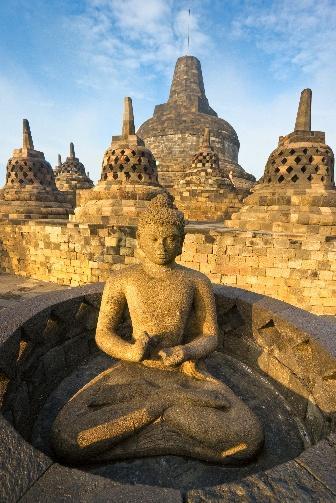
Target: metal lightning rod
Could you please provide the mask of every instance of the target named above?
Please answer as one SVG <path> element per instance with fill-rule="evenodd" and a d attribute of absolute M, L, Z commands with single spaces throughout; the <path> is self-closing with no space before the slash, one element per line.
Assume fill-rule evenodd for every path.
<path fill-rule="evenodd" d="M 188 48 L 187 53 L 189 56 L 190 42 L 190 8 L 188 11 L 188 19 L 187 36 L 187 46 Z"/>

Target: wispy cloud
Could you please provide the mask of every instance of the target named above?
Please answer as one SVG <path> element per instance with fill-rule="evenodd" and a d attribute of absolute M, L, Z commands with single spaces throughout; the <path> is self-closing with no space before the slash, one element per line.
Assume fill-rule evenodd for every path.
<path fill-rule="evenodd" d="M 187 25 L 192 31 L 192 47 L 193 53 L 204 54 L 208 52 L 212 43 L 210 37 L 201 31 L 199 16 L 195 13 L 188 14 L 188 10 L 178 7 L 178 2 L 170 0 L 125 0 L 121 2 L 117 0 L 89 0 L 87 7 L 81 15 L 72 17 L 69 21 L 69 28 L 78 33 L 82 41 L 81 54 L 87 65 L 93 68 L 90 84 L 96 86 L 102 75 L 115 79 L 127 86 L 133 85 L 137 89 L 141 88 L 141 81 L 153 78 L 152 72 L 165 73 L 180 55 L 187 52 Z M 150 68 L 150 72 L 146 72 L 146 68 Z"/>
<path fill-rule="evenodd" d="M 258 1 L 247 3 L 240 13 L 232 22 L 232 33 L 235 37 L 249 40 L 255 43 L 258 49 L 272 56 L 272 67 L 279 79 L 284 79 L 292 72 L 303 72 L 309 74 L 315 72 L 324 71 L 326 67 L 335 66 L 336 44 L 336 8 L 334 0 L 298 0 L 294 2 L 290 0 L 274 0 L 266 3 Z"/>
<path fill-rule="evenodd" d="M 188 12 L 190 2 L 179 0 L 79 0 L 75 2 L 55 2 L 56 10 L 42 0 L 31 0 L 19 27 L 9 17 L 6 22 L 11 27 L 9 40 L 5 40 L 0 19 L 0 58 L 5 54 L 6 44 L 18 40 L 19 49 L 8 54 L 0 66 L 0 103 L 1 111 L 0 186 L 4 178 L 4 166 L 13 148 L 20 146 L 22 117 L 30 119 L 36 148 L 44 151 L 48 160 L 55 163 L 58 151 L 66 156 L 69 141 L 74 141 L 77 153 L 95 179 L 99 178 L 102 157 L 112 135 L 120 131 L 122 97 L 128 95 L 134 98 L 135 115 L 137 126 L 152 115 L 154 105 L 166 100 L 175 60 L 187 52 L 187 27 L 189 23 L 191 35 L 190 53 L 201 59 L 208 98 L 213 108 L 237 130 L 241 145 L 239 159 L 242 167 L 260 177 L 268 155 L 275 146 L 279 135 L 288 133 L 293 127 L 299 94 L 303 87 L 313 87 L 313 128 L 326 131 L 329 142 L 336 138 L 336 95 L 334 81 L 336 66 L 336 17 L 335 0 L 269 0 L 233 0 L 227 3 L 220 0 L 193 0 L 191 16 Z M 7 16 L 16 16 L 14 7 L 7 10 Z M 13 0 L 23 9 L 24 0 Z"/>

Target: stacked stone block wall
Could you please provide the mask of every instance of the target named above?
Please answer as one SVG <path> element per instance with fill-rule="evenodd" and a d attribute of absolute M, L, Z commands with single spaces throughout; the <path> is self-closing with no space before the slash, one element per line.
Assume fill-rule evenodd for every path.
<path fill-rule="evenodd" d="M 230 285 L 274 297 L 317 314 L 336 315 L 336 228 L 327 236 L 320 234 L 292 234 L 240 231 L 217 225 L 188 226 L 182 255 L 179 259 L 180 263 L 205 273 L 214 283 Z M 108 226 L 57 221 L 51 222 L 21 222 L 14 224 L 6 222 L 0 224 L 0 264 L 3 271 L 74 286 L 94 282 L 105 281 L 111 272 L 137 262 L 135 255 L 136 239 L 136 227 Z"/>
<path fill-rule="evenodd" d="M 164 186 L 170 187 L 179 182 L 184 177 L 185 173 L 190 167 L 193 158 L 195 154 L 199 149 L 203 131 L 202 126 L 199 126 L 199 136 L 188 133 L 177 133 L 164 136 L 160 135 L 145 138 L 146 147 L 150 149 L 153 153 L 158 162 L 158 168 L 159 182 Z M 240 176 L 246 174 L 237 164 L 239 146 L 235 144 L 221 132 L 211 132 L 211 139 L 212 145 L 219 157 L 221 171 L 226 177 L 231 169 L 237 170 Z"/>

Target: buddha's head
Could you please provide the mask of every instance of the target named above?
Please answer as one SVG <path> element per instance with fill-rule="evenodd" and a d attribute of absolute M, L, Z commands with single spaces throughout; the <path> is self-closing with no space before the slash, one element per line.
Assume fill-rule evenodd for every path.
<path fill-rule="evenodd" d="M 137 233 L 138 245 L 149 261 L 159 265 L 167 265 L 173 263 L 176 257 L 182 253 L 182 248 L 185 234 L 184 229 L 185 223 L 183 215 L 174 205 L 172 197 L 164 193 L 159 194 L 150 201 L 146 209 L 139 220 Z"/>

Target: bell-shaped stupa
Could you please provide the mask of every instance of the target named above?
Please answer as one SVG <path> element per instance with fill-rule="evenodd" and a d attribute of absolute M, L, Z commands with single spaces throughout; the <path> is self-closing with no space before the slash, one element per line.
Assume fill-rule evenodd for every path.
<path fill-rule="evenodd" d="M 0 218 L 5 219 L 20 219 L 67 218 L 71 208 L 64 196 L 56 187 L 54 173 L 50 164 L 46 161 L 43 153 L 34 149 L 33 141 L 28 120 L 23 119 L 23 148 L 15 149 L 12 156 L 7 163 L 6 184 L 0 192 Z"/>
<path fill-rule="evenodd" d="M 278 147 L 270 154 L 265 169 L 264 175 L 260 182 L 255 186 L 251 195 L 245 199 L 243 208 L 225 223 L 231 227 L 237 227 L 248 230 L 267 230 L 283 232 L 321 232 L 323 226 L 336 225 L 336 195 L 334 179 L 334 156 L 331 148 L 325 144 L 325 132 L 311 131 L 311 111 L 312 93 L 311 89 L 304 89 L 301 94 L 294 131 L 285 136 L 280 136 Z M 326 234 L 329 228 L 324 228 Z"/>
<path fill-rule="evenodd" d="M 160 183 L 169 189 L 182 179 L 192 163 L 193 153 L 200 149 L 204 128 L 210 128 L 212 135 L 212 142 L 219 158 L 219 167 L 223 176 L 227 176 L 232 171 L 234 182 L 238 189 L 247 190 L 255 183 L 255 178 L 244 171 L 238 163 L 238 154 L 240 145 L 237 134 L 231 125 L 226 121 L 218 117 L 216 112 L 209 105 L 205 92 L 200 61 L 192 56 L 179 57 L 176 64 L 168 102 L 155 107 L 154 116 L 141 125 L 137 133 L 146 143 L 153 153 L 158 162 Z"/>
<path fill-rule="evenodd" d="M 173 192 L 177 206 L 182 210 L 188 220 L 199 221 L 221 221 L 225 218 L 227 218 L 241 207 L 241 202 L 236 189 L 231 180 L 223 176 L 219 167 L 219 158 L 210 142 L 210 132 L 209 128 L 205 128 L 199 151 L 194 155 L 190 169 L 185 174 L 184 178 L 174 186 Z"/>
<path fill-rule="evenodd" d="M 150 200 L 155 194 L 164 190 L 158 182 L 156 161 L 150 150 L 146 148 L 143 141 L 135 133 L 132 99 L 127 96 L 124 101 L 124 110 L 122 132 L 121 136 L 112 136 L 111 146 L 106 151 L 103 159 L 101 177 L 96 187 L 91 190 L 81 194 L 81 205 L 76 208 L 71 220 L 89 223 L 120 224 L 135 224 L 139 215 L 146 206 L 146 201 Z"/>
<path fill-rule="evenodd" d="M 102 168 L 100 187 L 136 185 L 143 186 L 158 186 L 158 177 L 156 165 L 156 161 L 151 151 L 145 147 L 144 143 L 135 133 L 134 119 L 132 102 L 131 98 L 126 97 L 124 101 L 124 111 L 122 131 L 122 136 L 113 136 L 111 146 L 105 151 Z"/>
<path fill-rule="evenodd" d="M 62 191 L 74 191 L 82 189 L 91 189 L 94 185 L 92 181 L 86 173 L 84 165 L 78 159 L 75 154 L 74 144 L 71 141 L 69 155 L 66 160 L 62 165 L 60 156 L 59 154 L 58 165 L 54 170 L 56 183 L 57 188 Z"/>

